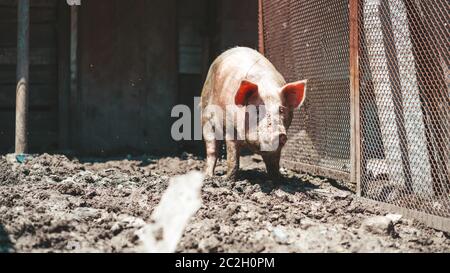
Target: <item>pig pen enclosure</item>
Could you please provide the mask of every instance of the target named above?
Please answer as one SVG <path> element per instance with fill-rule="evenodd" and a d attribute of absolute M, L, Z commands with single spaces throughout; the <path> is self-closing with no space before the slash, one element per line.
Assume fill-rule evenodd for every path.
<path fill-rule="evenodd" d="M 262 158 L 256 155 L 241 156 L 241 172 L 236 181 L 225 180 L 226 160 L 219 159 L 215 177 L 205 179 L 201 192 L 201 207 L 189 221 L 176 248 L 176 252 L 450 252 L 450 150 L 449 32 L 450 6 L 448 1 L 366 0 L 191 0 L 187 1 L 167 0 L 81 0 L 81 6 L 66 7 L 65 1 L 45 0 L 0 0 L 0 30 L 8 35 L 0 35 L 0 121 L 0 141 L 0 151 L 14 140 L 14 107 L 16 56 L 25 50 L 13 42 L 23 26 L 24 5 L 30 4 L 30 105 L 30 150 L 38 150 L 41 155 L 8 154 L 0 157 L 0 252 L 145 252 L 138 233 L 150 223 L 173 177 L 204 169 L 204 158 L 176 145 L 170 138 L 170 108 L 178 103 L 188 104 L 201 90 L 201 79 L 212 59 L 222 51 L 234 45 L 258 47 L 288 81 L 308 79 L 306 102 L 294 117 L 282 158 L 281 179 L 271 179 L 266 175 Z M 111 157 L 107 151 L 118 151 L 126 156 Z M 17 67 L 27 64 L 18 59 Z"/>

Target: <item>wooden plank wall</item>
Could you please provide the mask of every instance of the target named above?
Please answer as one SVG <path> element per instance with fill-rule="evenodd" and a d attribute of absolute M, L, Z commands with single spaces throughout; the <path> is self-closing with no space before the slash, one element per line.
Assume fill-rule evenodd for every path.
<path fill-rule="evenodd" d="M 194 105 L 193 97 L 200 95 L 203 84 L 210 65 L 215 58 L 224 51 L 232 47 L 239 46 L 245 46 L 253 48 L 257 48 L 257 37 L 258 33 L 257 18 L 258 5 L 257 0 L 248 0 L 244 1 L 236 0 L 190 0 L 188 1 L 177 1 L 178 37 L 178 71 L 179 83 L 178 88 L 177 103 L 188 105 L 193 113 Z M 182 141 L 177 143 L 180 150 L 196 153 L 204 153 L 204 141 Z M 191 133 L 193 138 L 194 132 Z"/>
<path fill-rule="evenodd" d="M 77 135 L 71 135 L 78 140 L 78 151 L 87 154 L 99 155 L 157 153 L 171 152 L 176 148 L 170 136 L 172 106 L 175 105 L 177 86 L 177 43 L 176 20 L 176 0 L 156 0 L 152 1 L 142 0 L 96 0 L 94 1 L 83 1 L 80 7 L 79 42 L 79 76 L 80 108 Z"/>
<path fill-rule="evenodd" d="M 29 101 L 30 105 L 29 126 L 30 152 L 48 151 L 56 149 L 58 144 L 58 87 L 57 82 L 58 78 L 57 63 L 57 0 L 32 0 L 31 4 L 30 25 L 30 94 Z M 0 7 L 0 125 L 0 153 L 13 152 L 14 144 L 15 118 L 16 63 L 17 31 L 17 0 L 0 0 Z"/>
<path fill-rule="evenodd" d="M 217 30 L 217 37 L 215 37 L 218 52 L 216 54 L 224 50 L 237 46 L 244 46 L 253 48 L 257 50 L 258 48 L 258 0 L 219 0 L 217 4 L 217 19 L 218 23 Z"/>

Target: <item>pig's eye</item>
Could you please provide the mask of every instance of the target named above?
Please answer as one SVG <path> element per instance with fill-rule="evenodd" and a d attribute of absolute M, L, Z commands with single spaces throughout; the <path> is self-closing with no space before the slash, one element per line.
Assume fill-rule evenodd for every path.
<path fill-rule="evenodd" d="M 279 112 L 280 114 L 284 114 L 287 110 L 287 107 L 281 106 L 280 105 Z"/>

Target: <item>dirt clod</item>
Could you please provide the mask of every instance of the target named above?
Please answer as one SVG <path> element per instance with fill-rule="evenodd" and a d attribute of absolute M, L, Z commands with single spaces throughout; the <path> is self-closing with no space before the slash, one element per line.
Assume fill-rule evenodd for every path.
<path fill-rule="evenodd" d="M 366 231 L 381 235 L 392 235 L 395 233 L 394 226 L 392 220 L 387 217 L 383 216 L 376 216 L 374 217 L 368 218 L 363 221 L 361 227 L 363 229 Z"/>

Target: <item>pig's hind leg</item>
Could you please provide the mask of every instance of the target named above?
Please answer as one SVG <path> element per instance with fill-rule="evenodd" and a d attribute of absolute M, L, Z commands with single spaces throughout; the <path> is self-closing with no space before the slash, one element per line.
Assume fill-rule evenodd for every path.
<path fill-rule="evenodd" d="M 207 157 L 205 175 L 209 177 L 210 177 L 214 176 L 215 166 L 216 168 L 217 161 L 219 154 L 219 141 L 215 140 L 207 140 L 205 141 L 206 147 L 206 153 Z"/>
<path fill-rule="evenodd" d="M 226 141 L 227 159 L 227 179 L 232 180 L 236 180 L 238 171 L 239 170 L 240 160 L 240 145 L 238 141 L 234 140 L 228 140 L 230 141 Z"/>

